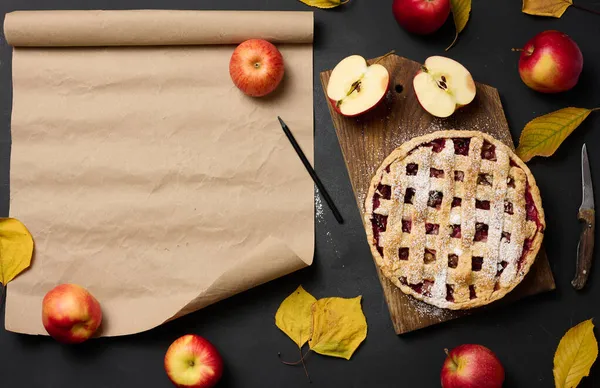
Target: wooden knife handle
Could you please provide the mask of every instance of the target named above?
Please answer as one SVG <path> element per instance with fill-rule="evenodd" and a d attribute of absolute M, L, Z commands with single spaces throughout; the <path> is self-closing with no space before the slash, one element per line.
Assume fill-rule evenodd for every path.
<path fill-rule="evenodd" d="M 587 281 L 592 264 L 594 245 L 595 221 L 595 210 L 581 210 L 578 214 L 578 218 L 583 224 L 577 251 L 576 275 L 572 281 L 572 285 L 575 289 L 580 290 L 584 287 Z"/>

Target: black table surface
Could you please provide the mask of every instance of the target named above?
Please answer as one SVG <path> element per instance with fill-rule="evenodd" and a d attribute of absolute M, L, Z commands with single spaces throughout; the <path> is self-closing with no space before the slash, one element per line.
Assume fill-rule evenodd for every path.
<path fill-rule="evenodd" d="M 581 200 L 580 152 L 586 142 L 593 172 L 600 171 L 600 113 L 592 114 L 550 158 L 537 158 L 529 164 L 539 184 L 547 217 L 546 247 L 557 284 L 557 290 L 399 337 L 394 333 L 329 113 L 318 76 L 321 71 L 333 68 L 346 55 L 357 54 L 373 58 L 394 49 L 400 55 L 421 62 L 430 55 L 448 55 L 468 67 L 477 81 L 498 87 L 515 142 L 526 123 L 536 116 L 567 106 L 600 107 L 600 16 L 570 8 L 561 19 L 534 17 L 521 13 L 521 1 L 474 0 L 471 20 L 453 50 L 443 52 L 455 34 L 451 16 L 436 34 L 426 37 L 412 36 L 397 25 L 391 11 L 391 0 L 353 0 L 336 10 L 315 10 L 314 74 L 315 118 L 315 168 L 347 222 L 340 226 L 324 204 L 323 215 L 316 217 L 316 248 L 313 266 L 246 292 L 142 334 L 122 337 L 93 339 L 80 346 L 63 346 L 48 337 L 19 335 L 3 330 L 4 313 L 0 314 L 0 387 L 170 387 L 163 365 L 165 350 L 175 338 L 191 332 L 204 336 L 217 346 L 225 361 L 225 371 L 219 387 L 308 387 L 302 368 L 282 365 L 276 356 L 280 351 L 285 359 L 297 360 L 298 349 L 274 324 L 274 315 L 281 301 L 300 284 L 317 297 L 363 295 L 363 307 L 369 326 L 368 337 L 350 361 L 314 355 L 307 362 L 314 387 L 440 387 L 440 368 L 445 357 L 443 349 L 470 342 L 488 346 L 498 355 L 506 370 L 506 387 L 552 387 L 553 354 L 562 335 L 573 325 L 600 314 L 600 265 L 594 265 L 587 288 L 579 293 L 571 287 L 580 228 L 576 216 Z M 584 69 L 577 87 L 568 92 L 556 95 L 544 95 L 528 89 L 518 77 L 518 55 L 510 49 L 523 46 L 536 33 L 553 28 L 569 34 L 580 46 L 584 56 Z M 295 0 L 1 0 L 0 15 L 13 10 L 62 9 L 152 9 L 313 10 Z M 11 47 L 0 37 L 0 75 L 1 215 L 9 215 L 9 157 L 11 101 Z M 579 387 L 600 387 L 600 362 Z M 600 9 L 600 2 L 581 0 L 577 3 Z"/>

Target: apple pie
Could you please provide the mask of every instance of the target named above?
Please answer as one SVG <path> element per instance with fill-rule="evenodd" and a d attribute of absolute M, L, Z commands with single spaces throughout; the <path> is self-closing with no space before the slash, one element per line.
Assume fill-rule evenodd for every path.
<path fill-rule="evenodd" d="M 372 179 L 365 202 L 365 226 L 372 253 L 383 274 L 405 293 L 437 307 L 456 310 L 482 306 L 502 298 L 519 284 L 528 272 L 540 249 L 545 229 L 545 220 L 539 190 L 532 174 L 526 165 L 510 148 L 487 134 L 476 131 L 438 131 L 409 141 L 392 152 L 383 162 Z"/>

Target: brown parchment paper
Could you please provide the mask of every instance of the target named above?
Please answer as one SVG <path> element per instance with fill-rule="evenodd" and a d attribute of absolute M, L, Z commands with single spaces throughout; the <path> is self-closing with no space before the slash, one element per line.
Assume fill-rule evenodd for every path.
<path fill-rule="evenodd" d="M 255 286 L 311 265 L 314 251 L 314 185 L 279 126 L 277 114 L 287 122 L 311 162 L 313 158 L 313 83 L 312 62 L 313 12 L 137 11 L 48 11 L 7 13 L 4 26 L 6 39 L 13 47 L 13 90 L 10 216 L 20 219 L 34 235 L 35 253 L 32 267 L 7 286 L 5 329 L 27 334 L 45 334 L 41 321 L 41 301 L 46 292 L 59 283 L 78 283 L 89 289 L 101 303 L 105 319 L 99 336 L 117 336 L 144 331 Z M 276 42 L 285 59 L 286 75 L 276 93 L 260 99 L 246 97 L 233 85 L 228 72 L 229 59 L 237 43 L 250 38 L 264 38 Z"/>

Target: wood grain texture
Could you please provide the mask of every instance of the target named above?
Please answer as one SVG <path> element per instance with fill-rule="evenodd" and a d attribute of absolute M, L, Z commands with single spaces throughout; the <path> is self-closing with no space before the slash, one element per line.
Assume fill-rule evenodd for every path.
<path fill-rule="evenodd" d="M 440 130 L 460 129 L 465 130 L 478 130 L 492 135 L 515 150 L 498 92 L 495 88 L 477 83 L 477 95 L 474 101 L 447 119 L 435 118 L 423 110 L 417 100 L 412 87 L 412 79 L 420 67 L 419 63 L 392 54 L 379 62 L 386 67 L 390 73 L 390 86 L 384 102 L 370 112 L 355 118 L 346 118 L 335 112 L 330 103 L 329 108 L 360 212 L 362 217 L 364 210 L 364 201 L 372 175 L 390 152 L 411 138 Z M 463 316 L 489 307 L 463 311 L 454 311 L 436 308 L 405 294 L 384 277 L 381 272 L 377 269 L 396 334 L 402 334 Z M 555 289 L 554 280 L 546 254 L 543 247 L 533 266 L 523 282 L 502 300 L 492 304 L 506 303 L 527 296 Z M 319 74 L 325 94 L 331 71 L 326 71 Z M 377 58 L 368 61 L 372 64 Z"/>
<path fill-rule="evenodd" d="M 582 223 L 582 228 L 578 248 L 578 254 L 575 277 L 572 282 L 573 287 L 578 290 L 585 288 L 592 264 L 594 246 L 595 224 L 595 211 L 592 209 L 579 210 L 578 218 Z"/>

